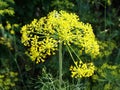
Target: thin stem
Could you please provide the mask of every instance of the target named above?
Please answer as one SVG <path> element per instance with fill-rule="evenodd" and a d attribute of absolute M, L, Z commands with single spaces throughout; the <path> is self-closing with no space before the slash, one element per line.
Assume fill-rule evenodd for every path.
<path fill-rule="evenodd" d="M 106 29 L 106 10 L 107 6 L 106 8 L 106 3 L 105 1 L 105 5 L 104 8 L 105 6 L 104 13 L 104 20 L 105 18 L 104 25 L 104 29 Z"/>
<path fill-rule="evenodd" d="M 22 83 L 25 89 L 27 89 L 27 87 L 26 87 L 24 82 L 23 79 L 22 73 L 18 63 L 17 60 L 17 56 L 18 52 L 17 54 L 18 51 L 16 45 L 17 47 L 16 43 L 16 39 L 14 34 L 14 47 L 15 45 L 14 49 L 15 47 L 15 52 L 16 52 L 14 56 L 14 60 L 18 69 L 18 71 L 19 71 Z"/>
<path fill-rule="evenodd" d="M 74 50 L 73 48 L 68 45 L 69 47 L 73 52 L 79 60 L 81 60 L 77 54 Z"/>
<path fill-rule="evenodd" d="M 74 57 L 73 56 L 67 44 L 66 46 L 71 57 L 74 63 L 75 63 Z"/>
<path fill-rule="evenodd" d="M 60 42 L 59 45 L 59 90 L 61 90 L 62 80 L 62 42 Z"/>
<path fill-rule="evenodd" d="M 77 84 L 79 86 L 80 86 L 81 80 L 79 77 Z"/>
<path fill-rule="evenodd" d="M 76 66 L 77 67 L 78 67 L 75 63 L 74 57 L 73 56 L 67 44 L 66 46 L 71 57 L 73 61 Z"/>
<path fill-rule="evenodd" d="M 3 27 L 4 26 L 0 27 L 3 38 L 5 36 L 4 33 L 4 28 Z M 0 23 L 2 26 L 2 16 L 0 14 Z"/>

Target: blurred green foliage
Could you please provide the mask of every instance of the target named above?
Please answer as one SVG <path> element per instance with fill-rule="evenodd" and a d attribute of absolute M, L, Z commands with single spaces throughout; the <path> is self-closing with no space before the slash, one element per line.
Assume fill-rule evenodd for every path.
<path fill-rule="evenodd" d="M 97 39 L 98 39 L 100 47 L 100 54 L 94 61 L 95 64 L 97 68 L 95 73 L 93 77 L 87 78 L 83 78 L 81 81 L 74 79 L 73 80 L 70 76 L 69 67 L 72 62 L 71 63 L 70 57 L 64 48 L 63 53 L 63 58 L 65 59 L 63 65 L 64 70 L 63 71 L 63 79 L 64 81 L 63 90 L 80 90 L 78 89 L 87 90 L 119 90 L 120 88 L 120 80 L 119 76 L 120 72 L 119 70 L 120 66 L 120 28 L 120 9 L 119 4 L 120 6 L 120 1 L 118 0 L 0 0 L 0 83 L 8 79 L 9 83 L 7 83 L 7 86 L 2 84 L 0 84 L 0 89 L 3 88 L 6 90 L 38 90 L 46 88 L 50 88 L 54 87 L 56 88 L 52 90 L 54 90 L 58 87 L 57 84 L 58 80 L 57 75 L 58 77 L 58 58 L 57 56 L 53 56 L 46 59 L 46 62 L 37 65 L 33 62 L 32 62 L 28 56 L 23 53 L 26 51 L 26 48 L 21 44 L 20 39 L 21 37 L 20 30 L 22 26 L 29 23 L 35 18 L 41 18 L 42 16 L 46 16 L 50 11 L 55 10 L 63 10 L 76 13 L 80 18 L 81 21 L 91 23 L 95 34 Z M 13 80 L 13 82 L 16 75 L 12 76 L 14 77 L 10 76 L 11 71 L 12 72 L 16 72 L 18 73 L 17 77 L 18 81 L 13 83 L 10 81 Z M 45 67 L 45 72 L 43 72 L 43 67 Z M 11 87 L 14 83 L 15 87 Z M 83 55 L 82 58 L 86 57 L 88 57 Z M 44 86 L 48 84 L 48 87 Z M 76 50 L 77 52 L 77 47 Z M 7 77 L 5 78 L 2 77 Z"/>
<path fill-rule="evenodd" d="M 5 1 L 1 0 L 0 1 L 0 16 L 4 16 L 5 14 L 12 15 L 14 14 L 14 8 L 12 7 L 10 7 L 14 5 L 14 0 L 3 0 Z"/>
<path fill-rule="evenodd" d="M 15 86 L 15 82 L 19 81 L 18 80 L 18 79 L 17 77 L 18 73 L 10 71 L 6 71 L 0 70 L 0 89 L 3 90 L 10 90 L 12 88 L 13 90 Z"/>

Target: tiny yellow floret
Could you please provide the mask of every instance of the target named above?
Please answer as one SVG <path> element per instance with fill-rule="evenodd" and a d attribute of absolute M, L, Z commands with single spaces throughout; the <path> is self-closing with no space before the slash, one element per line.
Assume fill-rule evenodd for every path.
<path fill-rule="evenodd" d="M 81 61 L 79 62 L 75 62 L 75 66 L 71 66 L 70 69 L 71 73 L 72 73 L 71 77 L 74 78 L 80 78 L 85 77 L 89 77 L 93 75 L 95 70 L 95 67 L 93 63 L 84 63 Z"/>

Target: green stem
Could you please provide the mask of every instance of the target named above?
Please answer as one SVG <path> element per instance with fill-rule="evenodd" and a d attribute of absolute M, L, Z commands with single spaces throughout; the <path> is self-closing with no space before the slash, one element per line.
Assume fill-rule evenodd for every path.
<path fill-rule="evenodd" d="M 105 5 L 104 8 L 105 6 L 104 13 L 104 21 L 105 19 L 104 24 L 104 31 L 106 28 L 106 3 L 105 1 Z"/>
<path fill-rule="evenodd" d="M 59 90 L 61 90 L 62 80 L 62 42 L 60 42 L 59 45 Z"/>
<path fill-rule="evenodd" d="M 3 28 L 2 22 L 2 16 L 0 14 L 0 23 L 2 26 L 0 27 L 1 31 L 3 37 L 5 37 L 4 26 Z"/>
<path fill-rule="evenodd" d="M 13 38 L 14 36 L 14 44 L 15 48 L 14 46 L 15 50 L 15 54 L 14 57 L 13 57 L 15 62 L 18 69 L 18 71 L 20 74 L 21 80 L 23 85 L 26 90 L 27 88 L 23 80 L 23 78 L 21 70 L 17 61 L 18 52 L 17 54 L 18 51 L 16 43 L 16 38 L 14 34 Z"/>
<path fill-rule="evenodd" d="M 76 67 L 78 68 L 79 67 L 75 64 L 75 60 L 70 50 L 70 46 L 68 45 L 66 45 L 68 51 Z M 77 55 L 73 49 L 71 47 L 72 50 L 79 60 L 81 60 Z"/>
<path fill-rule="evenodd" d="M 73 52 L 80 61 L 82 61 L 79 57 L 75 51 L 72 47 L 68 45 L 69 47 Z"/>
<path fill-rule="evenodd" d="M 73 56 L 67 44 L 66 46 L 71 57 L 74 63 L 75 63 L 74 57 Z"/>

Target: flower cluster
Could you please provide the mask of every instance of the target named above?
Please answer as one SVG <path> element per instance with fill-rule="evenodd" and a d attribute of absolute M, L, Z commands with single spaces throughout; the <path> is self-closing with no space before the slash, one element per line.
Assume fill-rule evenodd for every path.
<path fill-rule="evenodd" d="M 100 47 L 99 46 L 100 50 L 99 53 L 100 51 L 99 56 L 101 57 L 108 56 L 112 53 L 113 49 L 117 48 L 116 47 L 116 45 L 113 41 L 109 40 L 111 41 L 99 41 L 98 43 Z"/>
<path fill-rule="evenodd" d="M 114 77 L 117 76 L 118 73 L 120 73 L 119 69 L 118 71 L 119 67 L 116 65 L 110 65 L 106 63 L 104 63 L 101 67 L 97 69 L 97 70 L 101 77 L 106 79 L 110 77 L 106 77 L 108 76 L 109 73 L 109 75 Z"/>
<path fill-rule="evenodd" d="M 0 44 L 4 45 L 11 50 L 13 49 L 13 48 L 11 44 L 11 40 L 8 38 L 0 37 Z"/>
<path fill-rule="evenodd" d="M 15 82 L 18 81 L 17 75 L 19 74 L 15 72 L 10 71 L 12 72 L 9 72 L 5 73 L 7 72 L 0 74 L 0 89 L 6 90 L 10 90 L 10 88 L 15 86 Z"/>
<path fill-rule="evenodd" d="M 0 31 L 1 35 L 0 36 L 0 44 L 7 46 L 7 48 L 10 48 L 8 49 L 13 50 L 13 46 L 12 45 L 14 39 L 15 33 L 15 29 L 16 31 L 19 26 L 18 24 L 11 24 L 7 21 L 6 20 L 6 25 L 5 26 L 1 24 L 0 25 Z"/>
<path fill-rule="evenodd" d="M 79 47 L 80 48 L 80 52 L 84 52 L 92 57 L 96 57 L 99 53 L 99 46 L 97 40 L 95 39 L 95 35 L 94 35 L 92 27 L 89 23 L 85 24 L 83 22 L 79 22 L 78 26 L 77 24 L 76 26 L 77 30 L 76 28 L 76 34 L 75 32 L 76 36 L 76 37 L 73 43 Z"/>
<path fill-rule="evenodd" d="M 29 49 L 29 53 L 27 52 L 25 52 L 29 55 L 31 55 L 31 58 L 33 61 L 36 60 L 36 63 L 43 62 L 45 61 L 43 60 L 47 57 L 46 56 L 55 54 L 55 52 L 53 51 L 57 50 L 57 41 L 52 38 L 49 38 L 47 37 L 41 41 L 38 42 L 37 40 L 37 36 L 33 36 L 35 37 L 30 39 L 32 39 L 31 44 L 31 48 Z"/>
<path fill-rule="evenodd" d="M 120 77 L 119 78 L 120 74 L 120 66 L 116 64 L 103 63 L 103 64 L 98 67 L 96 67 L 97 72 L 91 77 L 94 83 L 96 83 L 100 80 L 101 80 L 100 84 L 102 84 L 104 89 L 105 90 L 113 90 L 116 89 L 116 90 L 119 88 L 117 86 L 117 89 L 116 88 L 116 83 L 115 82 L 119 83 L 120 79 L 119 81 Z"/>
<path fill-rule="evenodd" d="M 21 32 L 22 36 L 21 40 L 24 45 L 28 47 L 28 51 L 27 52 L 30 56 L 33 61 L 37 61 L 37 63 L 45 60 L 46 56 L 51 55 L 57 50 L 57 45 L 58 47 L 59 42 L 61 42 L 65 45 L 73 45 L 77 46 L 77 47 L 80 52 L 84 52 L 92 57 L 96 57 L 99 53 L 99 45 L 97 44 L 97 40 L 96 40 L 94 35 L 93 30 L 90 24 L 86 24 L 80 21 L 78 16 L 76 14 L 72 13 L 68 13 L 64 11 L 57 11 L 53 10 L 55 11 L 51 12 L 45 17 L 40 18 L 39 20 L 35 19 L 29 24 L 23 26 Z M 51 40 L 48 40 L 49 39 Z M 46 46 L 43 46 L 44 45 Z"/>
<path fill-rule="evenodd" d="M 70 69 L 70 70 L 72 73 L 71 77 L 80 78 L 85 77 L 89 77 L 93 75 L 95 70 L 95 67 L 93 63 L 84 63 L 81 61 L 79 62 L 75 62 L 75 66 L 71 66 Z"/>

